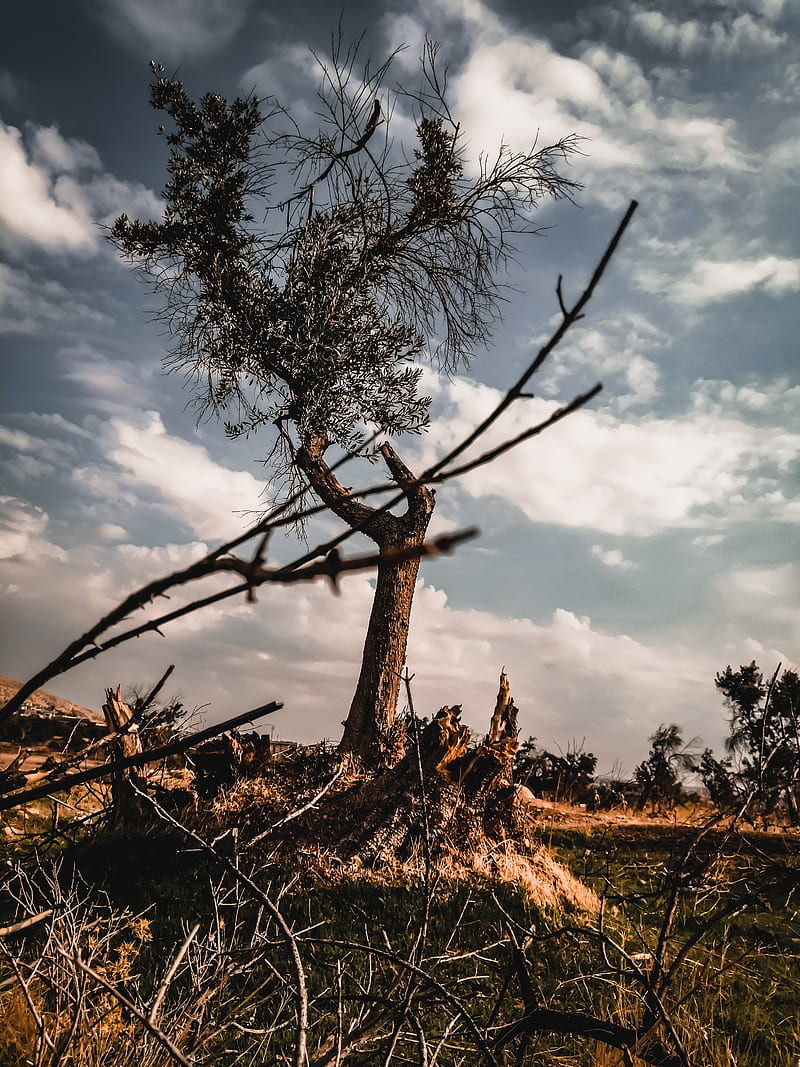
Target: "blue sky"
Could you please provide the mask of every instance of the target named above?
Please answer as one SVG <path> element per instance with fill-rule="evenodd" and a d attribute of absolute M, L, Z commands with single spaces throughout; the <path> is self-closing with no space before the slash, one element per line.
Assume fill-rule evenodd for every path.
<path fill-rule="evenodd" d="M 424 34 L 441 42 L 449 65 L 450 99 L 475 159 L 504 141 L 519 150 L 576 133 L 586 138 L 569 174 L 584 185 L 576 204 L 543 205 L 537 220 L 547 231 L 521 244 L 503 323 L 469 370 L 447 379 L 425 370 L 434 412 L 429 433 L 398 445 L 413 467 L 441 453 L 491 408 L 557 321 L 556 277 L 563 273 L 567 294 L 578 293 L 632 196 L 642 205 L 588 315 L 532 384 L 536 396 L 511 410 L 496 435 L 508 437 L 599 379 L 605 388 L 590 406 L 539 439 L 439 492 L 434 532 L 476 523 L 483 536 L 448 559 L 424 563 L 408 650 L 419 712 L 461 702 L 468 722 L 481 727 L 492 709 L 500 667 L 508 669 L 523 731 L 551 747 L 585 739 L 607 771 L 618 758 L 631 771 L 659 722 L 676 722 L 718 749 L 726 721 L 712 681 L 717 670 L 756 659 L 765 671 L 798 662 L 800 387 L 797 344 L 800 238 L 796 196 L 800 166 L 800 12 L 792 1 L 752 0 L 669 3 L 493 5 L 476 0 L 435 0 L 424 5 L 348 5 L 343 26 L 376 60 L 405 42 L 383 94 L 388 105 L 395 80 L 416 83 Z M 70 6 L 36 1 L 8 13 L 0 53 L 0 590 L 0 672 L 26 678 L 138 583 L 189 561 L 257 513 L 268 487 L 265 441 L 227 441 L 219 424 L 197 421 L 181 376 L 161 371 L 168 341 L 153 318 L 154 303 L 101 235 L 118 212 L 141 217 L 158 214 L 166 151 L 147 101 L 148 59 L 177 70 L 191 92 L 276 94 L 302 123 L 313 123 L 317 71 L 309 46 L 323 54 L 338 26 L 326 5 L 269 6 L 246 0 L 85 0 Z M 214 719 L 274 699 L 285 701 L 275 731 L 298 740 L 337 736 L 356 678 L 371 591 L 369 575 L 349 577 L 338 599 L 324 585 L 264 590 L 257 605 L 220 606 L 79 669 L 51 685 L 59 693 L 96 708 L 105 684 L 148 681 L 176 662 L 175 687 Z M 279 537 L 274 558 L 288 559 L 297 542 Z M 405 135 L 401 107 L 389 134 Z M 326 519 L 310 535 L 335 529 Z"/>

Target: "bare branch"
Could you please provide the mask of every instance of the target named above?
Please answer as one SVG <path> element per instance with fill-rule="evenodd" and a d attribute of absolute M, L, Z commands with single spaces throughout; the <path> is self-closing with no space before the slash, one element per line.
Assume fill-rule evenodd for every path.
<path fill-rule="evenodd" d="M 112 995 L 132 1014 L 138 1018 L 144 1027 L 164 1048 L 175 1061 L 185 1067 L 193 1067 L 192 1060 L 188 1059 L 174 1044 L 167 1035 L 116 986 L 83 961 L 77 949 L 71 957 L 65 950 L 57 946 L 56 951 L 66 959 L 71 959 L 78 968 L 107 990 Z"/>

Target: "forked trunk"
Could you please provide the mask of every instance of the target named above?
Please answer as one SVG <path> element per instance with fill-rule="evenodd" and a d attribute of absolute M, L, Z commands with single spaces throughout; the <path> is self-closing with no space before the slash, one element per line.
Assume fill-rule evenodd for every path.
<path fill-rule="evenodd" d="M 378 567 L 376 588 L 365 641 L 359 678 L 339 748 L 342 755 L 359 769 L 375 771 L 397 763 L 405 751 L 405 737 L 396 720 L 398 696 L 406 653 L 410 615 L 420 558 L 397 561 L 389 558 L 390 553 L 423 546 L 435 503 L 434 493 L 425 486 L 416 484 L 414 476 L 387 442 L 379 449 L 394 481 L 405 494 L 408 509 L 402 514 L 384 513 L 355 499 L 339 481 L 323 457 L 327 443 L 323 437 L 308 441 L 296 454 L 295 461 L 308 478 L 310 486 L 325 504 L 349 525 L 370 537 L 387 557 Z"/>

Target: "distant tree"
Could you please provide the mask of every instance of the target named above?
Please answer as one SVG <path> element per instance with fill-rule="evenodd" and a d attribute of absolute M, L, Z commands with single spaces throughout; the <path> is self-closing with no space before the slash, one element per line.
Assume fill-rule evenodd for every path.
<path fill-rule="evenodd" d="M 740 796 L 736 776 L 732 770 L 732 762 L 730 758 L 719 760 L 715 758 L 711 748 L 705 748 L 701 756 L 697 769 L 713 803 L 724 809 L 730 808 Z"/>
<path fill-rule="evenodd" d="M 556 169 L 577 148 L 574 137 L 518 154 L 502 146 L 494 159 L 482 157 L 466 168 L 466 134 L 451 114 L 437 70 L 435 48 L 427 46 L 422 60 L 423 89 L 413 94 L 399 90 L 395 100 L 413 117 L 417 142 L 413 152 L 378 134 L 392 114 L 383 87 L 388 67 L 358 72 L 356 51 L 335 51 L 331 65 L 321 67 L 321 129 L 302 132 L 276 103 L 206 94 L 198 103 L 157 65 L 151 88 L 151 105 L 168 117 L 170 150 L 163 221 L 116 220 L 110 235 L 119 250 L 144 272 L 165 301 L 165 318 L 176 340 L 171 363 L 194 381 L 199 409 L 220 415 L 231 438 L 265 427 L 271 434 L 270 467 L 290 490 L 309 489 L 351 529 L 365 533 L 388 558 L 380 565 L 357 685 L 339 749 L 364 767 L 395 760 L 404 743 L 396 711 L 419 558 L 392 559 L 390 553 L 422 546 L 435 505 L 434 491 L 418 483 L 387 438 L 427 427 L 429 398 L 420 393 L 421 358 L 449 371 L 465 366 L 490 337 L 502 291 L 500 276 L 519 232 L 533 232 L 532 212 L 542 197 L 567 197 L 576 186 Z M 393 483 L 405 494 L 406 510 L 400 514 L 365 504 L 338 480 L 331 463 L 342 453 L 382 459 Z"/>
<path fill-rule="evenodd" d="M 794 670 L 787 670 L 780 674 L 780 664 L 768 684 L 757 665 L 754 661 L 734 672 L 730 665 L 716 677 L 715 683 L 730 713 L 730 733 L 726 743 L 727 749 L 738 762 L 736 776 L 742 790 L 763 800 L 769 811 L 783 798 L 794 824 L 800 824 L 800 722 L 800 677 Z"/>
<path fill-rule="evenodd" d="M 648 802 L 657 803 L 665 801 L 672 806 L 682 795 L 681 772 L 695 769 L 695 757 L 690 750 L 694 742 L 684 743 L 680 725 L 674 724 L 662 724 L 649 739 L 651 747 L 648 757 L 634 769 L 634 778 L 640 787 L 639 808 L 643 809 Z"/>
<path fill-rule="evenodd" d="M 566 753 L 555 753 L 537 747 L 535 738 L 529 737 L 519 748 L 515 762 L 515 779 L 540 795 L 546 794 L 572 802 L 582 799 L 587 793 L 594 780 L 598 758 L 592 753 L 583 751 L 582 745 L 569 746 Z"/>

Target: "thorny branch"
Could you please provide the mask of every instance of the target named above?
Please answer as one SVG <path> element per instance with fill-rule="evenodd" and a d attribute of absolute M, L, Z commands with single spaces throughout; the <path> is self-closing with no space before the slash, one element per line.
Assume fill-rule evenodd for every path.
<path fill-rule="evenodd" d="M 63 673 L 127 641 L 160 628 L 171 621 L 243 592 L 252 601 L 256 587 L 269 582 L 300 582 L 326 576 L 335 587 L 339 574 L 370 569 L 386 558 L 386 552 L 345 559 L 338 554 L 338 546 L 362 529 L 360 523 L 348 527 L 342 533 L 305 553 L 290 564 L 270 569 L 263 564 L 269 534 L 273 529 L 326 510 L 325 505 L 306 509 L 298 515 L 290 508 L 303 494 L 298 493 L 236 538 L 219 547 L 197 562 L 148 584 L 126 598 L 21 687 L 0 711 L 0 723 L 11 717 L 37 688 Z M 490 414 L 452 449 L 412 481 L 404 479 L 400 492 L 396 482 L 350 493 L 352 498 L 378 493 L 394 492 L 389 501 L 370 511 L 370 522 L 409 497 L 420 486 L 445 482 L 484 465 L 520 443 L 539 434 L 584 406 L 600 391 L 600 384 L 553 413 L 548 419 L 457 467 L 454 462 L 488 431 L 514 402 L 524 397 L 527 384 L 570 329 L 580 319 L 619 244 L 638 205 L 632 201 L 581 295 L 570 309 L 565 308 L 559 279 L 558 297 L 562 310 L 562 321 L 513 386 L 506 393 Z M 197 600 L 101 642 L 103 634 L 172 589 L 219 573 L 240 575 L 245 582 Z M 397 551 L 397 561 L 414 556 L 435 556 L 449 551 L 478 532 L 472 529 L 441 537 L 417 547 Z M 250 560 L 233 555 L 233 549 L 255 537 L 260 539 Z"/>

